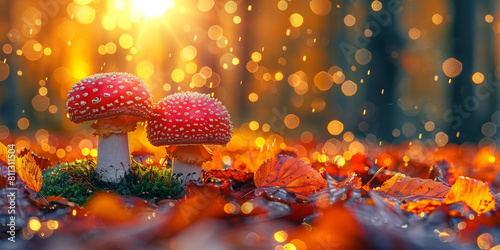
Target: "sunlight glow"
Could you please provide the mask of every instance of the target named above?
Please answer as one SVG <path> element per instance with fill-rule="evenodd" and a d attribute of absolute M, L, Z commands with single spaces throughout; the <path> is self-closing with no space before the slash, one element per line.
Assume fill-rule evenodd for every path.
<path fill-rule="evenodd" d="M 130 0 L 134 7 L 135 8 L 144 14 L 146 18 L 160 17 L 169 9 L 174 7 L 176 3 L 172 0 Z"/>

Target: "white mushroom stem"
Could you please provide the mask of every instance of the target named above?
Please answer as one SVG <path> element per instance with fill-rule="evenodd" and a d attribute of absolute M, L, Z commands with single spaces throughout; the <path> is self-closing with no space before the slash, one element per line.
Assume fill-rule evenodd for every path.
<path fill-rule="evenodd" d="M 202 163 L 190 162 L 184 162 L 178 159 L 174 158 L 172 158 L 172 176 L 176 178 L 178 178 L 178 180 L 182 181 L 182 184 L 186 184 L 188 182 L 192 180 L 196 182 L 201 182 Z"/>
<path fill-rule="evenodd" d="M 115 183 L 119 183 L 130 169 L 131 160 L 130 159 L 130 151 L 128 141 L 128 133 L 109 133 L 111 134 L 99 136 L 97 164 L 97 172 L 102 180 Z"/>

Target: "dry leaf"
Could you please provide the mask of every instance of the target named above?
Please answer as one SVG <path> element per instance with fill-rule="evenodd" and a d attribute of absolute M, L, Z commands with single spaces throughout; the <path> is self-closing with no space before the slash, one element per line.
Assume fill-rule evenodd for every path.
<path fill-rule="evenodd" d="M 9 148 L 7 146 L 0 142 L 0 162 L 7 166 L 8 165 L 8 161 L 9 153 L 8 154 Z"/>
<path fill-rule="evenodd" d="M 220 189 L 223 194 L 232 195 L 238 197 L 246 194 L 254 190 L 255 186 L 253 183 L 253 179 L 254 173 L 249 173 L 233 169 L 226 169 L 224 170 L 214 170 L 204 171 L 203 176 L 204 182 L 205 184 L 217 189 Z"/>
<path fill-rule="evenodd" d="M 68 204 L 70 203 L 66 198 L 58 196 L 48 196 L 47 198 L 46 196 L 46 201 L 51 202 L 55 202 L 59 203 Z"/>
<path fill-rule="evenodd" d="M 442 183 L 434 181 L 429 179 L 413 178 L 404 177 L 399 174 L 397 174 L 390 179 L 384 182 L 382 186 L 378 192 L 381 195 L 407 199 L 412 198 L 418 198 L 422 197 L 435 199 L 440 200 L 444 199 L 451 188 Z"/>
<path fill-rule="evenodd" d="M 36 163 L 42 171 L 43 170 L 49 168 L 51 165 L 49 159 L 46 158 L 38 155 L 30 151 L 29 149 L 25 148 L 24 149 L 20 151 L 18 157 L 22 157 L 27 154 L 31 154 Z"/>
<path fill-rule="evenodd" d="M 379 168 L 375 173 L 371 179 L 364 185 L 360 188 L 361 195 L 364 197 L 367 197 L 369 192 L 371 189 L 370 185 L 373 180 L 382 172 L 388 168 L 389 167 L 386 166 Z"/>
<path fill-rule="evenodd" d="M 226 181 L 245 182 L 253 178 L 254 174 L 241 171 L 233 169 L 227 169 L 225 170 L 211 170 L 204 172 L 204 176 L 203 176 L 205 180 L 210 179 L 218 179 L 222 181 Z"/>
<path fill-rule="evenodd" d="M 357 173 L 366 173 L 368 170 L 372 165 L 371 160 L 363 154 L 357 153 L 358 154 L 354 154 L 351 159 L 347 164 L 349 165 L 351 170 Z"/>
<path fill-rule="evenodd" d="M 16 171 L 20 177 L 26 184 L 27 187 L 34 191 L 39 192 L 41 188 L 43 183 L 42 174 L 40 168 L 37 164 L 32 154 L 26 154 L 18 159 L 17 157 L 16 164 Z"/>
<path fill-rule="evenodd" d="M 255 191 L 256 193 L 267 192 L 274 193 L 278 189 L 283 189 L 294 194 L 299 198 L 305 199 L 311 194 L 326 187 L 327 183 L 317 170 L 313 169 L 311 165 L 306 163 L 300 159 L 287 156 L 280 155 L 267 161 L 259 167 L 255 173 L 254 178 L 254 183 L 257 188 Z"/>
<path fill-rule="evenodd" d="M 250 149 L 245 151 L 231 152 L 227 152 L 221 153 L 221 150 L 214 150 L 213 153 L 212 161 L 206 162 L 203 165 L 203 169 L 208 170 L 220 170 L 225 168 L 222 158 L 226 157 L 230 157 L 232 161 L 231 168 L 232 169 L 253 173 L 261 165 L 268 159 L 276 155 L 270 150 L 266 150 Z"/>
<path fill-rule="evenodd" d="M 225 215 L 224 206 L 226 203 L 221 197 L 218 190 L 215 190 L 205 186 L 192 185 L 188 185 L 189 195 L 186 199 L 178 202 L 174 207 L 172 220 L 168 229 L 165 233 L 168 235 L 177 233 L 197 222 L 204 219 L 221 217 Z"/>
<path fill-rule="evenodd" d="M 437 207 L 441 206 L 443 202 L 435 200 L 423 199 L 424 200 L 420 200 L 401 205 L 400 209 L 404 210 L 418 214 L 422 212 L 426 212 L 428 214 L 435 210 Z"/>
<path fill-rule="evenodd" d="M 319 191 L 315 193 L 309 197 L 308 201 L 314 201 L 317 206 L 323 208 L 328 207 L 342 200 L 349 199 L 351 191 L 361 186 L 361 181 L 359 177 L 357 177 L 356 173 L 352 172 L 347 178 L 340 182 L 335 181 L 331 176 L 327 174 L 327 181 L 328 187 Z"/>
<path fill-rule="evenodd" d="M 262 151 L 254 149 L 253 150 L 249 150 L 240 154 L 235 154 L 234 161 L 231 168 L 236 169 L 243 171 L 250 172 L 255 172 L 265 161 L 271 157 L 276 156 L 269 150 L 264 150 Z"/>
<path fill-rule="evenodd" d="M 444 159 L 436 161 L 430 168 L 429 173 L 429 179 L 433 179 L 433 180 L 442 182 L 450 186 L 454 184 L 454 183 L 458 177 L 458 174 L 456 173 L 456 169 L 453 163 L 447 160 Z"/>
<path fill-rule="evenodd" d="M 90 200 L 84 206 L 91 214 L 104 220 L 104 221 L 117 222 L 127 221 L 132 219 L 133 215 L 131 211 L 125 207 L 125 205 L 118 195 L 113 193 L 99 192 L 94 194 Z"/>
<path fill-rule="evenodd" d="M 295 234 L 290 237 L 290 239 L 297 239 L 304 247 L 300 249 L 371 249 L 365 235 L 365 228 L 360 224 L 358 219 L 351 213 L 353 212 L 341 205 L 335 205 L 321 211 L 320 216 L 311 225 L 299 227 Z"/>
<path fill-rule="evenodd" d="M 494 198 L 491 193 L 488 185 L 483 182 L 476 179 L 471 179 L 467 177 L 463 177 L 461 176 L 455 183 L 451 188 L 444 202 L 445 204 L 449 204 L 459 202 L 463 202 L 469 206 L 473 210 L 477 213 L 480 214 L 495 210 L 495 202 Z"/>
<path fill-rule="evenodd" d="M 292 147 L 287 147 L 284 149 L 282 149 L 278 155 L 284 155 L 296 158 L 298 158 L 298 150 Z"/>

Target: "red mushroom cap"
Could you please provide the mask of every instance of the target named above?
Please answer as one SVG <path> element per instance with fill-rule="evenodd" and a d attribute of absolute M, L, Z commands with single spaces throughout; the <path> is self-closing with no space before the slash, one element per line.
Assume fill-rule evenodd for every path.
<path fill-rule="evenodd" d="M 151 114 L 152 98 L 144 82 L 137 77 L 129 73 L 113 72 L 111 73 L 99 73 L 85 78 L 80 81 L 70 90 L 66 104 L 69 117 L 72 122 L 78 123 L 121 115 L 135 117 L 141 120 L 145 120 L 149 118 Z"/>
<path fill-rule="evenodd" d="M 226 108 L 217 99 L 212 98 L 208 95 L 195 92 L 180 92 L 168 96 L 159 101 L 154 107 L 152 117 L 148 122 L 147 126 L 148 138 L 151 143 L 156 146 L 167 145 L 187 145 L 210 144 L 225 145 L 230 141 L 232 134 L 232 124 Z"/>

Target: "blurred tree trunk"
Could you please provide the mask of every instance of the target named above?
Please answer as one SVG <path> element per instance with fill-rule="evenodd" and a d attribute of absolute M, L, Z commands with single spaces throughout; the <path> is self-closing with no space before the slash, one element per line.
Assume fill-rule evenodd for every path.
<path fill-rule="evenodd" d="M 402 49 L 405 45 L 405 41 L 399 29 L 399 21 L 397 16 L 392 13 L 387 12 L 390 16 L 390 21 L 381 23 L 372 15 L 368 15 L 367 23 L 372 22 L 379 23 L 382 27 L 378 34 L 374 33 L 367 48 L 372 53 L 372 58 L 367 66 L 370 70 L 370 76 L 366 78 L 367 94 L 366 100 L 373 105 L 373 109 L 375 110 L 375 114 L 368 120 L 369 128 L 368 132 L 377 135 L 381 140 L 388 141 L 394 141 L 392 130 L 398 126 L 397 117 L 401 117 L 402 113 L 397 103 L 398 89 L 397 85 L 399 68 L 398 56 L 392 55 L 399 55 Z M 389 0 L 381 1 L 383 6 L 388 6 Z"/>
<path fill-rule="evenodd" d="M 19 114 L 18 109 L 20 106 L 17 96 L 18 91 L 15 79 L 15 67 L 16 63 L 13 63 L 16 57 L 15 58 L 14 54 L 9 55 L 6 55 L 6 62 L 10 67 L 10 72 L 8 78 L 2 82 L 0 84 L 6 86 L 1 86 L 2 92 L 4 92 L 0 94 L 0 125 L 5 125 L 12 130 L 17 129 L 16 123 L 18 118 L 16 114 Z M 7 28 L 5 35 L 5 41 L 3 39 L 1 44 L 13 44 L 13 52 L 17 49 L 16 45 L 11 43 L 7 38 L 8 36 L 7 34 L 11 28 L 11 15 L 10 15 L 12 3 L 11 1 L 0 1 L 0 19 L 4 24 L 8 24 L 6 28 Z"/>
<path fill-rule="evenodd" d="M 487 58 L 486 67 L 485 82 L 482 84 L 488 84 L 488 88 L 492 89 L 492 92 L 485 104 L 488 108 L 487 118 L 494 122 L 497 127 L 497 131 L 495 135 L 493 135 L 493 139 L 496 140 L 496 145 L 497 149 L 500 149 L 500 128 L 499 130 L 500 125 L 493 115 L 496 111 L 500 112 L 500 89 L 499 78 L 496 72 L 500 57 L 500 52 L 497 48 L 498 43 L 499 45 L 498 34 L 491 29 L 495 26 L 491 26 L 487 23 L 485 32 L 486 36 L 486 41 L 488 42 L 487 49 Z M 496 19 L 499 8 L 498 2 L 494 1 L 486 1 L 484 8 L 489 11 L 491 11 L 490 15 L 491 13 Z"/>
<path fill-rule="evenodd" d="M 500 120 L 497 112 L 500 112 L 500 86 L 499 82 L 500 76 L 496 72 L 500 73 L 497 69 L 500 69 L 500 67 L 497 68 L 497 65 L 500 64 L 500 50 L 494 50 L 494 53 L 492 67 L 492 72 L 491 70 L 492 78 L 494 83 L 495 91 L 492 99 L 495 101 L 494 107 L 491 118 L 497 127 L 497 131 L 494 137 L 496 141 L 497 150 L 500 150 Z M 492 47 L 495 48 L 500 45 L 499 35 L 497 33 L 492 39 Z M 496 4 L 494 6 L 495 14 L 500 12 L 500 5 Z M 494 15 L 497 16 L 499 15 Z"/>
<path fill-rule="evenodd" d="M 474 40 L 475 36 L 474 32 L 475 20 L 475 2 L 468 0 L 458 0 L 452 1 L 454 4 L 453 14 L 452 35 L 451 45 L 453 57 L 462 63 L 462 71 L 452 82 L 453 86 L 451 96 L 452 101 L 451 105 L 453 112 L 453 119 L 448 130 L 449 142 L 461 143 L 465 141 L 476 141 L 480 138 L 481 124 L 477 111 L 479 104 L 477 98 L 474 98 L 474 91 L 471 77 L 473 73 L 474 59 Z M 457 132 L 460 132 L 459 138 L 456 136 Z"/>

